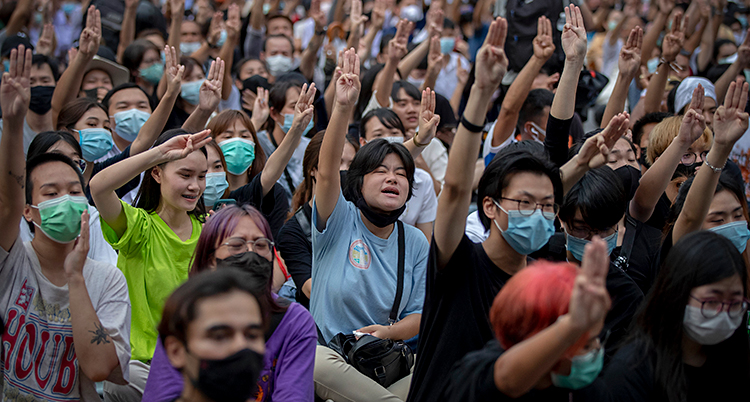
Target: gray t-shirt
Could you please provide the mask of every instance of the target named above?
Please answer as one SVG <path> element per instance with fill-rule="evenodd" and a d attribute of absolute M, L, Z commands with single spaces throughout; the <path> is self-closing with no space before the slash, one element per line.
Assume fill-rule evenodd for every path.
<path fill-rule="evenodd" d="M 38 133 L 36 132 L 29 126 L 28 122 L 24 118 L 23 131 L 23 142 L 24 156 L 28 153 L 29 146 Z M 3 132 L 3 121 L 0 117 L 0 139 L 2 138 Z"/>
<path fill-rule="evenodd" d="M 291 205 L 293 194 L 303 179 L 302 164 L 306 147 L 310 143 L 310 139 L 303 136 L 288 163 L 277 183 L 281 185 L 284 189 L 288 199 Z M 267 158 L 277 149 L 269 137 L 273 134 L 267 132 L 265 129 L 257 133 L 257 138 Z M 290 180 L 292 185 L 290 187 Z"/>
<path fill-rule="evenodd" d="M 52 284 L 42 273 L 37 255 L 30 243 L 23 243 L 19 237 L 9 251 L 0 248 L 0 314 L 5 328 L 0 345 L 0 368 L 4 378 L 0 385 L 1 401 L 100 401 L 93 382 L 80 370 L 75 351 L 67 284 L 61 287 Z M 124 384 L 128 381 L 128 365 L 130 357 L 129 333 L 131 312 L 126 281 L 122 273 L 112 265 L 87 259 L 83 269 L 84 280 L 93 306 L 102 325 L 109 333 L 116 349 L 119 365 L 109 376 L 108 381 Z"/>

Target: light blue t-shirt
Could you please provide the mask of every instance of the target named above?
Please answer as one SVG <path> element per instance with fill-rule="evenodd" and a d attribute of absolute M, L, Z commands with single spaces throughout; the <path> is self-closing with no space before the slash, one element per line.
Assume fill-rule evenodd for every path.
<path fill-rule="evenodd" d="M 398 265 L 398 231 L 395 227 L 388 239 L 382 239 L 372 234 L 363 223 L 359 210 L 353 203 L 346 201 L 340 192 L 337 203 L 322 232 L 317 229 L 321 226 L 315 203 L 313 204 L 312 257 L 312 287 L 310 310 L 326 341 L 341 332 L 348 334 L 363 327 L 376 324 L 388 325 L 389 315 L 396 296 Z M 399 319 L 422 312 L 425 294 L 426 268 L 429 246 L 422 232 L 411 225 L 404 225 L 405 239 L 405 269 L 403 294 L 399 308 Z"/>

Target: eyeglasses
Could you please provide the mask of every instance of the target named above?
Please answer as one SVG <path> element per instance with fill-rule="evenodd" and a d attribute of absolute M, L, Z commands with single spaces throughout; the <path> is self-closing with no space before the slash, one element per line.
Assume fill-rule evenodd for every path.
<path fill-rule="evenodd" d="M 700 154 L 694 152 L 692 153 L 686 153 L 682 155 L 681 159 L 681 163 L 684 165 L 691 165 L 697 161 L 698 155 L 700 155 L 701 160 L 704 161 L 707 155 L 707 151 L 705 151 L 700 153 Z"/>
<path fill-rule="evenodd" d="M 571 226 L 568 231 L 568 234 L 581 239 L 590 239 L 597 235 L 602 238 L 605 238 L 617 233 L 617 227 L 612 227 L 608 228 L 599 230 L 586 227 L 577 227 Z"/>
<path fill-rule="evenodd" d="M 219 246 L 221 247 L 226 246 L 228 251 L 233 255 L 249 251 L 253 251 L 258 254 L 265 257 L 271 258 L 274 242 L 269 239 L 262 237 L 255 240 L 245 241 L 244 239 L 237 237 L 233 237 L 228 239 Z"/>
<path fill-rule="evenodd" d="M 559 210 L 559 205 L 552 203 L 537 203 L 526 200 L 510 199 L 512 198 L 501 197 L 501 200 L 505 200 L 515 202 L 517 203 L 517 209 L 522 216 L 531 216 L 537 209 L 541 209 L 543 213 L 557 214 Z M 500 204 L 495 201 L 498 206 Z"/>
<path fill-rule="evenodd" d="M 740 301 L 724 302 L 714 299 L 702 300 L 690 295 L 691 298 L 701 303 L 701 314 L 706 318 L 713 318 L 719 315 L 723 311 L 725 311 L 725 306 L 727 306 L 726 311 L 731 318 L 735 318 L 743 314 L 748 309 L 748 301 L 744 299 Z"/>

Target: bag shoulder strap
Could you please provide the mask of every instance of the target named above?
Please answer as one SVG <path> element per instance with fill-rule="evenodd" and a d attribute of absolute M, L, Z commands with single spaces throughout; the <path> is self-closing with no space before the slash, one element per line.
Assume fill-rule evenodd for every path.
<path fill-rule="evenodd" d="M 620 251 L 619 255 L 614 262 L 615 267 L 623 271 L 627 271 L 629 265 L 629 261 L 632 251 L 638 225 L 634 218 L 628 215 L 626 215 L 625 225 L 626 231 Z"/>
<path fill-rule="evenodd" d="M 288 162 L 287 164 L 284 168 L 283 174 L 288 186 L 289 186 L 291 193 L 294 194 L 295 190 L 291 176 L 287 168 L 288 168 Z M 273 136 L 273 133 L 267 131 L 267 135 L 270 140 L 275 148 L 277 150 L 279 146 Z"/>
<path fill-rule="evenodd" d="M 303 232 L 307 237 L 308 241 L 312 242 L 312 234 L 311 223 L 306 214 L 304 210 L 304 206 L 302 206 L 295 212 L 295 216 L 300 227 Z"/>
<path fill-rule="evenodd" d="M 402 296 L 404 284 L 405 266 L 405 240 L 403 223 L 399 220 L 397 221 L 398 233 L 398 269 L 397 288 L 395 300 L 389 318 L 389 322 L 391 325 L 398 320 L 398 312 Z"/>

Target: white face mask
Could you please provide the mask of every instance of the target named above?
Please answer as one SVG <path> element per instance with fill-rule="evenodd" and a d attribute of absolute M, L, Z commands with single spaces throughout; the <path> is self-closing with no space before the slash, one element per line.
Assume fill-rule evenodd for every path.
<path fill-rule="evenodd" d="M 276 55 L 267 57 L 266 62 L 268 66 L 269 72 L 272 76 L 277 77 L 291 70 L 293 65 L 293 59 L 289 57 L 285 56 L 281 54 Z"/>
<path fill-rule="evenodd" d="M 730 337 L 741 324 L 743 319 L 747 315 L 743 312 L 735 318 L 730 317 L 728 313 L 724 311 L 720 312 L 716 317 L 708 318 L 704 317 L 701 312 L 701 308 L 688 305 L 685 309 L 683 324 L 685 330 L 689 336 L 701 345 L 714 345 L 722 342 Z"/>
<path fill-rule="evenodd" d="M 392 136 L 390 137 L 381 137 L 381 139 L 383 139 L 389 142 L 390 143 L 394 143 L 403 144 L 404 140 L 404 137 L 402 136 Z"/>
<path fill-rule="evenodd" d="M 544 140 L 546 137 L 546 130 L 543 129 L 533 122 L 530 122 L 532 127 L 531 126 L 530 133 L 533 140 L 539 143 L 544 144 Z"/>

